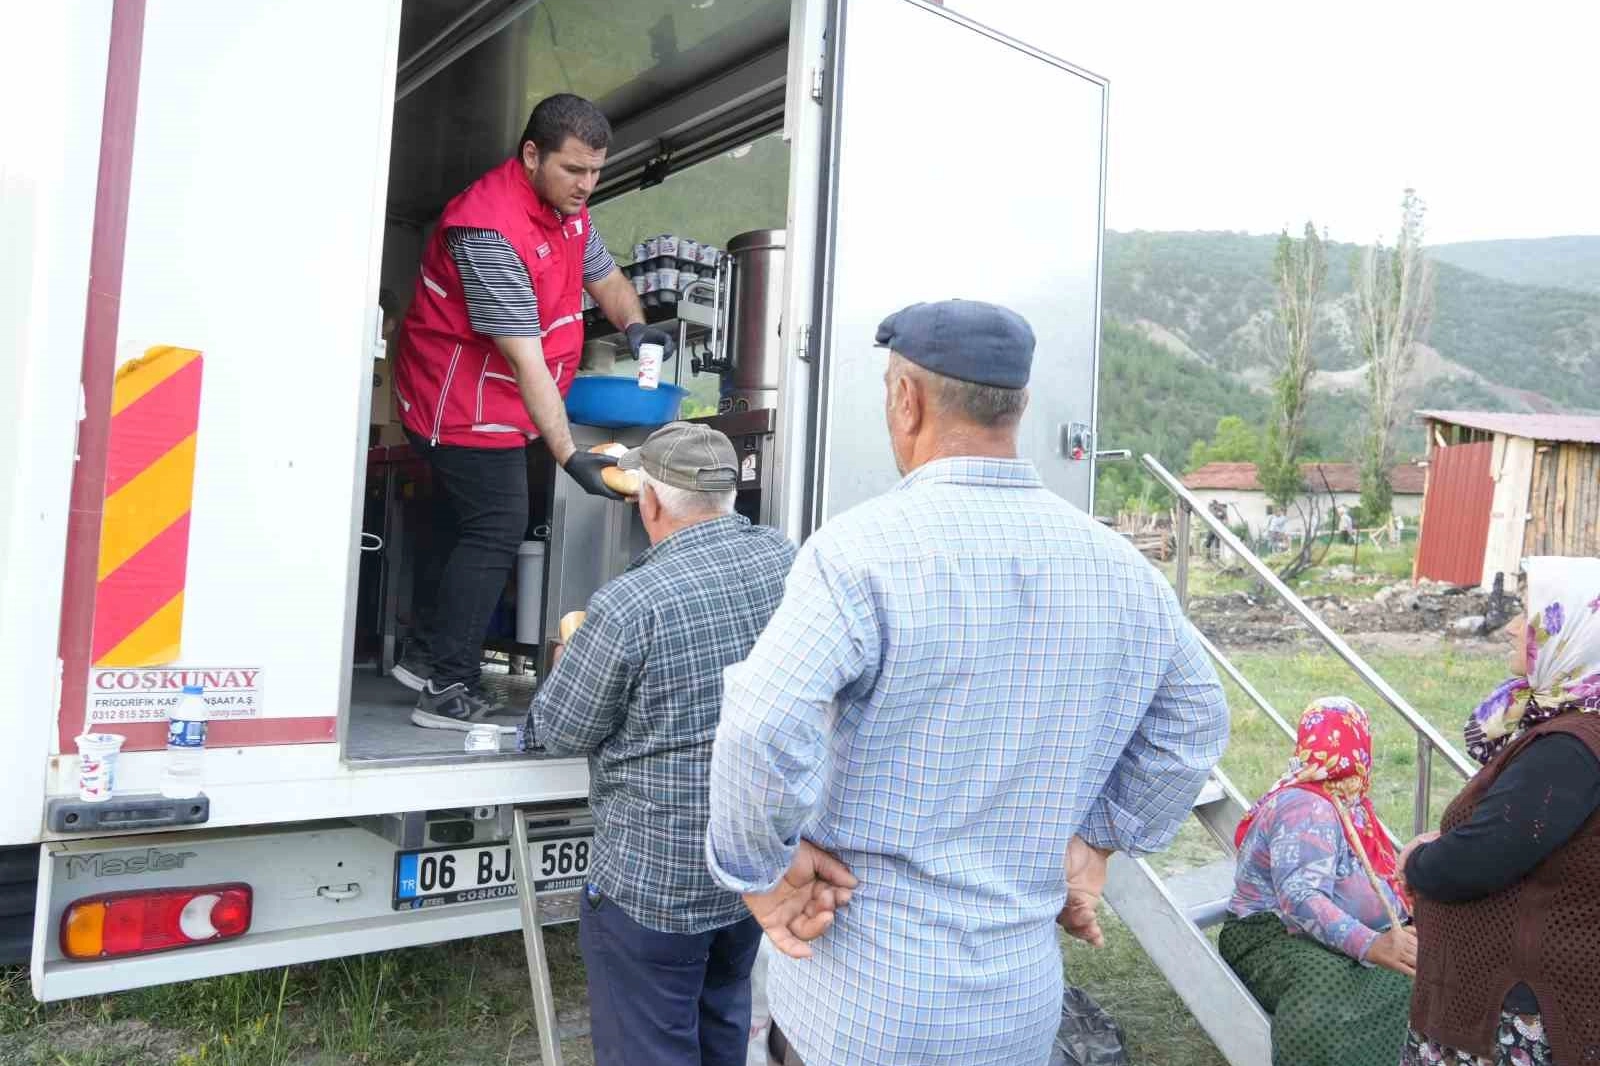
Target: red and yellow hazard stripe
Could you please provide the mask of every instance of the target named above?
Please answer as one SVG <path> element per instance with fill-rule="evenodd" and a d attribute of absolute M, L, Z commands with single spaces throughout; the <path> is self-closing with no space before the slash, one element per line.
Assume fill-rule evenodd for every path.
<path fill-rule="evenodd" d="M 134 667 L 168 663 L 179 656 L 203 360 L 199 351 L 173 347 L 156 347 L 118 369 L 113 393 L 91 659 L 96 666 Z"/>

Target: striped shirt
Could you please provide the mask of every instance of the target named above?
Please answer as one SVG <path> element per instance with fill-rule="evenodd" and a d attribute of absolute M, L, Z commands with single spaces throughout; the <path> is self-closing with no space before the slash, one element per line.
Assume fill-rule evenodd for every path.
<path fill-rule="evenodd" d="M 457 267 L 473 331 L 490 337 L 541 336 L 537 299 L 527 269 L 508 240 L 496 230 L 454 226 L 446 233 L 446 244 Z M 592 223 L 584 245 L 583 280 L 586 285 L 605 279 L 617 266 Z"/>
<path fill-rule="evenodd" d="M 1165 579 L 1126 542 L 1045 488 L 1032 464 L 1021 460 L 953 458 L 924 465 L 892 491 L 829 522 L 800 550 L 780 607 L 746 661 L 730 668 L 713 754 L 707 861 L 722 885 L 738 891 L 768 891 L 786 870 L 801 835 L 842 857 L 861 884 L 807 961 L 774 956 L 768 981 L 774 1017 L 804 1062 L 883 1066 L 1040 1066 L 1060 1022 L 1062 958 L 1053 921 L 1065 899 L 1063 856 L 1075 831 L 1095 845 L 1139 854 L 1161 849 L 1174 837 L 1228 738 L 1227 706 L 1215 673 Z"/>

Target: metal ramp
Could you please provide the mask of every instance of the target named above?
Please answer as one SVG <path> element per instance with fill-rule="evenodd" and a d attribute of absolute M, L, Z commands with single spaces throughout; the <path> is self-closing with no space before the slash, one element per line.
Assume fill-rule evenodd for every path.
<path fill-rule="evenodd" d="M 512 845 L 519 904 L 542 1066 L 561 1066 L 562 1058 L 552 983 L 543 933 L 544 926 L 577 921 L 582 888 L 543 893 L 529 889 L 539 883 L 540 876 L 535 867 L 534 849 L 529 839 L 530 811 L 519 806 L 513 811 Z"/>
<path fill-rule="evenodd" d="M 1110 862 L 1105 897 L 1231 1066 L 1270 1066 L 1270 1018 L 1224 962 L 1204 930 L 1223 923 L 1232 893 L 1236 858 L 1233 834 L 1249 803 L 1218 768 L 1195 801 L 1193 815 L 1219 847 L 1224 857 L 1200 868 L 1164 877 L 1149 861 L 1118 854 Z M 1465 780 L 1477 769 L 1306 604 L 1222 522 L 1217 520 L 1174 475 L 1147 453 L 1141 463 L 1173 496 L 1177 502 L 1175 587 L 1180 601 L 1187 610 L 1191 523 L 1196 517 L 1270 589 L 1414 732 L 1417 745 L 1417 771 L 1414 786 L 1414 830 L 1419 833 L 1430 826 L 1432 764 L 1436 752 Z M 1201 636 L 1207 651 L 1219 668 L 1294 744 L 1296 730 L 1217 647 Z"/>
<path fill-rule="evenodd" d="M 1105 897 L 1226 1059 L 1234 1066 L 1270 1066 L 1270 1018 L 1222 959 L 1204 930 L 1222 924 L 1233 889 L 1235 870 L 1234 830 L 1248 805 L 1220 769 L 1214 772 L 1194 804 L 1193 815 L 1222 849 L 1224 857 L 1202 867 L 1164 878 L 1149 861 L 1116 854 L 1110 864 Z"/>

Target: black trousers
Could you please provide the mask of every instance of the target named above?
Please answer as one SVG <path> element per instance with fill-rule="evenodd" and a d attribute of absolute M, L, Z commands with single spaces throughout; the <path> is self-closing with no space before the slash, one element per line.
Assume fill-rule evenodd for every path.
<path fill-rule="evenodd" d="M 529 501 L 526 447 L 488 449 L 432 444 L 429 439 L 407 432 L 413 450 L 428 461 L 433 472 L 435 520 L 431 545 L 418 565 L 420 641 L 436 690 L 458 682 L 475 685 L 479 679 L 483 645 L 491 617 L 502 595 L 529 522 Z"/>

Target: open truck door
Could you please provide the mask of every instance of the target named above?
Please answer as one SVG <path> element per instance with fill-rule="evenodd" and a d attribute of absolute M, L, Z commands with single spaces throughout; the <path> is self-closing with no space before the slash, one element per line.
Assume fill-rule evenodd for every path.
<path fill-rule="evenodd" d="M 1020 446 L 1052 490 L 1087 510 L 1092 501 L 1107 86 L 1103 79 L 937 6 L 913 0 L 833 0 L 828 13 L 826 52 L 810 88 L 823 106 L 822 157 L 810 339 L 810 471 L 799 523 L 785 523 L 801 534 L 889 487 L 896 479 L 882 411 L 884 358 L 872 345 L 878 322 L 907 303 L 960 297 L 1007 305 L 1030 321 L 1038 340 Z"/>

